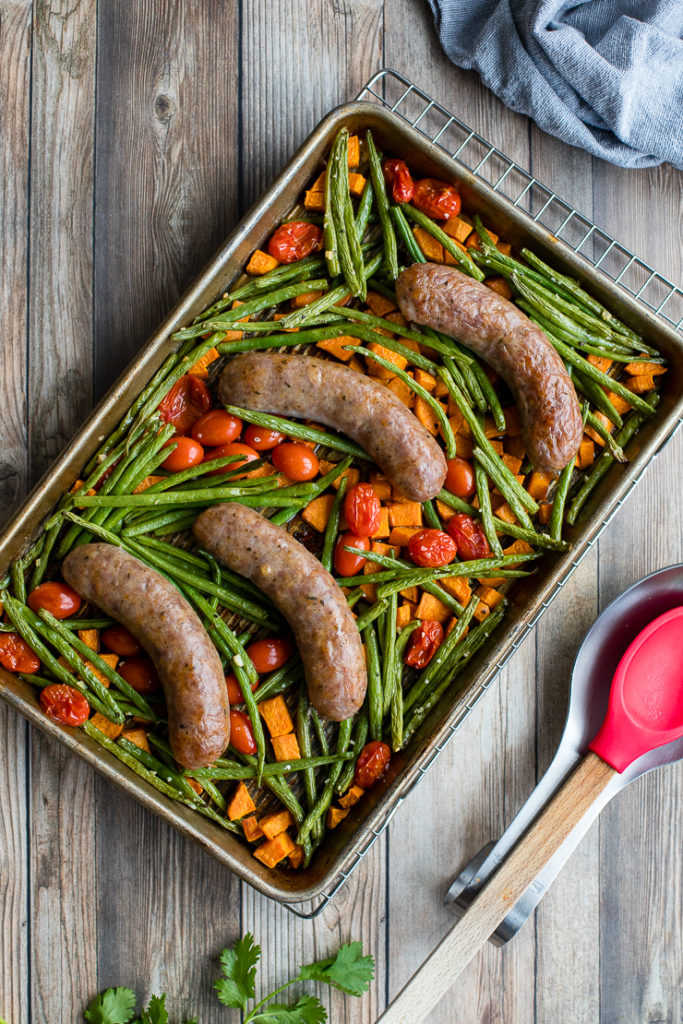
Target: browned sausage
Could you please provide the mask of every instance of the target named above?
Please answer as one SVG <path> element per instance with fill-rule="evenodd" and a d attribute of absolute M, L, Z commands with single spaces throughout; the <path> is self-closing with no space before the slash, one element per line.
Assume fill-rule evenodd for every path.
<path fill-rule="evenodd" d="M 294 632 L 303 664 L 311 703 L 320 714 L 336 721 L 345 720 L 357 712 L 363 703 L 367 686 L 366 666 L 359 632 L 342 591 L 318 560 L 286 531 L 245 506 L 232 503 L 213 506 L 200 514 L 194 525 L 194 533 L 202 546 L 230 569 L 246 577 L 266 593 L 282 612 Z"/>
<path fill-rule="evenodd" d="M 218 392 L 222 402 L 255 410 L 310 419 L 335 428 L 358 442 L 392 482 L 410 499 L 421 502 L 436 496 L 443 484 L 447 469 L 444 455 L 437 443 L 412 413 L 392 392 L 372 378 L 340 364 L 303 355 L 264 353 L 246 353 L 237 356 L 228 364 L 221 375 Z"/>
<path fill-rule="evenodd" d="M 577 454 L 583 432 L 581 412 L 574 387 L 561 359 L 541 329 L 534 324 L 512 303 L 453 267 L 430 264 L 415 264 L 403 271 L 397 281 L 396 292 L 400 309 L 409 320 L 435 328 L 455 338 L 478 354 L 504 378 L 520 410 L 523 437 L 529 457 L 536 468 L 556 474 Z"/>
<path fill-rule="evenodd" d="M 62 562 L 62 576 L 84 598 L 127 627 L 145 649 L 155 664 L 164 692 L 168 709 L 170 745 L 176 760 L 187 769 L 209 766 L 223 753 L 230 739 L 229 706 L 226 683 L 219 656 L 197 615 L 176 588 L 161 575 L 122 549 L 109 544 L 93 543 L 77 547 Z"/>

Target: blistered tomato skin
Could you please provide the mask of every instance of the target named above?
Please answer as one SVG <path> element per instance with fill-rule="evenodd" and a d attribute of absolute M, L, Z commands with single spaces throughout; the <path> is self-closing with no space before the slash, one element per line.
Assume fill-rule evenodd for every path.
<path fill-rule="evenodd" d="M 228 457 L 233 455 L 242 456 L 242 458 L 221 468 L 210 471 L 208 475 L 215 475 L 230 472 L 258 459 L 259 455 L 253 448 L 241 442 L 231 442 L 209 450 L 205 452 L 205 461 Z M 236 480 L 250 475 L 246 472 L 242 474 L 236 474 L 230 478 Z"/>
<path fill-rule="evenodd" d="M 230 744 L 238 753 L 247 754 L 255 754 L 257 750 L 257 746 L 254 738 L 250 720 L 246 714 L 237 710 L 230 710 Z"/>
<path fill-rule="evenodd" d="M 359 483 L 354 485 L 348 490 L 344 502 L 344 514 L 350 530 L 358 536 L 370 537 L 374 535 L 380 527 L 381 513 L 381 503 L 372 485 L 368 483 Z"/>
<path fill-rule="evenodd" d="M 443 531 L 430 528 L 419 531 L 410 538 L 408 549 L 410 557 L 415 564 L 424 567 L 437 567 L 449 564 L 456 556 L 456 545 L 452 538 Z"/>
<path fill-rule="evenodd" d="M 81 606 L 81 597 L 67 584 L 54 581 L 41 584 L 28 595 L 28 605 L 35 612 L 44 609 L 51 613 L 56 619 L 65 619 L 76 613 Z"/>
<path fill-rule="evenodd" d="M 151 659 L 145 655 L 137 655 L 126 659 L 117 665 L 117 671 L 138 693 L 145 695 L 153 693 L 160 689 L 160 681 Z"/>
<path fill-rule="evenodd" d="M 393 201 L 398 204 L 410 202 L 413 198 L 415 190 L 415 185 L 410 172 L 405 162 L 398 159 L 389 159 L 383 163 L 382 168 L 385 180 L 391 191 Z"/>
<path fill-rule="evenodd" d="M 343 550 L 347 545 L 364 551 L 369 551 L 371 546 L 369 538 L 356 535 L 350 531 L 340 535 L 335 546 L 333 560 L 336 574 L 343 577 L 353 576 L 361 572 L 367 561 L 365 557 Z"/>
<path fill-rule="evenodd" d="M 412 202 L 415 207 L 432 218 L 443 220 L 447 220 L 458 215 L 461 208 L 461 198 L 455 187 L 449 184 L 435 179 L 425 178 L 418 181 L 415 186 L 415 190 Z"/>
<path fill-rule="evenodd" d="M 194 422 L 190 435 L 204 447 L 216 447 L 237 440 L 242 431 L 242 420 L 222 409 L 213 409 Z"/>
<path fill-rule="evenodd" d="M 246 648 L 246 652 L 252 661 L 257 672 L 261 674 L 273 671 L 283 666 L 289 659 L 294 651 L 291 641 L 286 638 L 277 637 L 256 640 Z"/>
<path fill-rule="evenodd" d="M 90 707 L 85 697 L 76 689 L 66 684 L 51 684 L 42 690 L 39 698 L 41 706 L 48 716 L 60 724 L 76 727 L 82 725 L 89 717 Z"/>
<path fill-rule="evenodd" d="M 354 776 L 354 783 L 365 790 L 381 779 L 388 769 L 391 758 L 391 752 L 389 746 L 381 741 L 372 741 L 365 746 L 361 752 L 357 761 Z"/>
<path fill-rule="evenodd" d="M 158 408 L 163 421 L 173 424 L 179 434 L 187 434 L 194 423 L 211 409 L 212 399 L 209 389 L 204 380 L 192 374 L 184 374 L 161 401 Z"/>
<path fill-rule="evenodd" d="M 466 561 L 479 559 L 487 557 L 491 554 L 490 547 L 481 525 L 465 513 L 456 513 L 449 522 L 448 529 L 449 533 L 457 545 L 457 551 L 459 558 Z"/>
<path fill-rule="evenodd" d="M 471 464 L 463 458 L 457 456 L 447 461 L 447 472 L 444 487 L 456 496 L 466 500 L 472 496 L 476 490 L 475 474 Z"/>
<path fill-rule="evenodd" d="M 161 465 L 162 469 L 172 473 L 180 472 L 200 464 L 204 457 L 204 450 L 201 444 L 192 438 L 181 435 L 178 435 L 164 443 L 163 448 L 172 447 L 173 449 Z"/>
<path fill-rule="evenodd" d="M 14 632 L 0 633 L 0 664 L 6 671 L 33 674 L 40 669 L 40 660 L 21 636 Z"/>
<path fill-rule="evenodd" d="M 319 473 L 319 461 L 315 453 L 307 445 L 296 442 L 285 442 L 280 444 L 273 450 L 272 459 L 273 465 L 290 479 L 296 482 L 303 482 L 312 480 Z"/>
<path fill-rule="evenodd" d="M 411 636 L 404 657 L 404 664 L 420 669 L 426 667 L 431 661 L 444 639 L 444 631 L 442 626 L 439 622 L 432 620 L 423 620 Z"/>
<path fill-rule="evenodd" d="M 275 231 L 268 242 L 268 251 L 270 255 L 282 263 L 293 263 L 319 250 L 322 242 L 322 230 L 316 225 L 302 221 L 291 221 L 284 224 Z"/>
<path fill-rule="evenodd" d="M 285 440 L 285 435 L 278 431 L 250 424 L 244 432 L 243 439 L 245 443 L 258 451 L 270 451 Z"/>
<path fill-rule="evenodd" d="M 122 657 L 131 657 L 142 653 L 142 646 L 128 629 L 121 625 L 115 625 L 104 630 L 101 635 L 102 642 L 110 651 Z"/>

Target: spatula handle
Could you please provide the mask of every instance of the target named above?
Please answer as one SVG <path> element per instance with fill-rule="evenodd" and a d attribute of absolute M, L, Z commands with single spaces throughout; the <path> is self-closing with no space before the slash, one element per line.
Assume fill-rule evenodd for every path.
<path fill-rule="evenodd" d="M 615 770 L 593 753 L 589 753 L 579 764 L 472 903 L 457 925 L 448 933 L 378 1020 L 377 1024 L 419 1024 L 449 988 L 552 856 L 614 776 Z"/>

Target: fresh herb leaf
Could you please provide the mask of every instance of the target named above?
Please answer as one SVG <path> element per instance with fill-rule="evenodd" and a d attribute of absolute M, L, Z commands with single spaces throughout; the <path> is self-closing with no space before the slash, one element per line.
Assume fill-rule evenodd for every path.
<path fill-rule="evenodd" d="M 317 998 L 309 995 L 303 995 L 291 1006 L 278 1003 L 271 1004 L 255 1015 L 247 1018 L 251 1024 L 326 1024 L 327 1018 L 326 1010 Z"/>
<path fill-rule="evenodd" d="M 168 1024 L 168 1014 L 165 1007 L 165 1002 L 166 994 L 160 996 L 152 995 L 147 1010 L 142 1010 L 142 1017 L 139 1024 Z"/>
<path fill-rule="evenodd" d="M 359 996 L 367 991 L 374 975 L 374 960 L 372 956 L 362 956 L 362 944 L 357 942 L 342 945 L 335 956 L 302 967 L 299 974 L 299 980 L 309 980 L 330 985 L 352 995 Z"/>
<path fill-rule="evenodd" d="M 245 1010 L 247 1000 L 255 997 L 256 966 L 260 958 L 261 949 L 254 941 L 253 934 L 247 933 L 244 938 L 239 940 L 230 948 L 224 950 L 219 957 L 224 977 L 220 978 L 215 984 L 219 1000 L 226 1006 Z"/>
<path fill-rule="evenodd" d="M 122 987 L 108 989 L 93 999 L 88 1005 L 84 1013 L 85 1020 L 91 1024 L 128 1024 L 133 1018 L 136 1001 L 136 995 L 132 990 Z"/>

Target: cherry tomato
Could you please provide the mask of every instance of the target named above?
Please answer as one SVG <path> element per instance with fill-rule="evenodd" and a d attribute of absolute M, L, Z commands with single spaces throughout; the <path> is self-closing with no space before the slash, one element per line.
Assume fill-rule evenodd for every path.
<path fill-rule="evenodd" d="M 222 409 L 213 409 L 206 413 L 193 423 L 191 430 L 191 436 L 205 447 L 213 447 L 229 443 L 236 440 L 242 431 L 242 420 Z"/>
<path fill-rule="evenodd" d="M 158 408 L 163 421 L 173 424 L 179 434 L 186 434 L 197 419 L 205 414 L 212 407 L 212 400 L 210 391 L 204 380 L 192 374 L 184 374 L 161 401 Z"/>
<path fill-rule="evenodd" d="M 365 745 L 360 754 L 357 761 L 354 774 L 354 783 L 366 790 L 385 775 L 390 763 L 391 753 L 389 746 L 381 741 L 372 741 Z"/>
<path fill-rule="evenodd" d="M 404 660 L 404 664 L 421 669 L 428 665 L 443 641 L 444 637 L 444 631 L 442 626 L 439 622 L 432 620 L 423 620 L 410 637 Z"/>
<path fill-rule="evenodd" d="M 256 640 L 245 649 L 251 659 L 257 672 L 262 674 L 276 670 L 285 664 L 293 654 L 293 648 L 291 643 L 287 638 L 276 637 Z"/>
<path fill-rule="evenodd" d="M 144 655 L 130 657 L 120 663 L 117 667 L 118 673 L 139 693 L 144 695 L 152 693 L 159 689 L 160 683 L 154 666 L 150 658 Z"/>
<path fill-rule="evenodd" d="M 225 677 L 227 688 L 229 702 L 231 705 L 244 703 L 244 699 L 241 688 L 235 674 L 227 674 Z M 256 681 L 251 688 L 253 693 L 258 687 L 259 681 Z"/>
<path fill-rule="evenodd" d="M 103 631 L 101 635 L 102 642 L 111 651 L 121 657 L 131 657 L 140 654 L 143 649 L 137 640 L 127 628 L 121 625 L 115 625 Z"/>
<path fill-rule="evenodd" d="M 461 208 L 461 198 L 454 186 L 435 179 L 426 178 L 418 181 L 415 186 L 415 192 L 412 200 L 415 207 L 432 217 L 436 219 L 447 220 L 457 215 Z"/>
<path fill-rule="evenodd" d="M 290 221 L 277 229 L 271 237 L 268 244 L 268 251 L 270 255 L 282 263 L 293 263 L 320 249 L 322 242 L 322 230 L 316 225 L 302 221 Z"/>
<path fill-rule="evenodd" d="M 449 522 L 448 530 L 457 546 L 458 556 L 463 560 L 474 560 L 490 556 L 490 547 L 481 525 L 465 513 L 456 513 Z"/>
<path fill-rule="evenodd" d="M 0 665 L 8 671 L 32 674 L 37 672 L 40 666 L 40 660 L 21 636 L 13 631 L 6 633 L 0 633 Z"/>
<path fill-rule="evenodd" d="M 411 537 L 408 546 L 409 554 L 413 562 L 422 567 L 437 567 L 450 563 L 456 556 L 456 544 L 448 534 L 438 529 L 427 528 L 419 531 Z"/>
<path fill-rule="evenodd" d="M 398 204 L 405 204 L 414 198 L 415 184 L 405 161 L 395 159 L 385 160 L 382 166 L 384 177 L 387 184 L 391 189 L 393 201 Z"/>
<path fill-rule="evenodd" d="M 457 456 L 447 461 L 447 473 L 444 486 L 452 493 L 461 498 L 466 499 L 472 496 L 476 489 L 475 477 L 473 469 L 470 463 L 466 460 Z"/>
<path fill-rule="evenodd" d="M 206 452 L 205 457 L 205 461 L 237 455 L 241 455 L 245 458 L 228 464 L 222 468 L 212 470 L 208 475 L 215 475 L 229 472 L 259 458 L 258 454 L 254 449 L 247 445 L 240 442 L 232 442 L 218 446 Z M 242 474 L 236 474 L 232 479 L 240 479 L 249 475 L 247 472 Z"/>
<path fill-rule="evenodd" d="M 275 430 L 257 426 L 252 424 L 248 426 L 243 435 L 244 441 L 253 448 L 258 451 L 267 451 L 274 448 L 285 440 L 285 435 Z"/>
<path fill-rule="evenodd" d="M 66 684 L 51 684 L 42 690 L 39 700 L 43 709 L 48 716 L 58 723 L 74 727 L 82 725 L 88 718 L 90 709 L 87 699 L 77 690 Z"/>
<path fill-rule="evenodd" d="M 55 582 L 46 582 L 35 588 L 28 596 L 28 605 L 35 612 L 44 609 L 48 611 L 57 619 L 65 619 L 77 612 L 81 605 L 81 598 L 74 590 L 65 583 Z"/>
<path fill-rule="evenodd" d="M 349 488 L 344 501 L 344 514 L 350 530 L 358 536 L 370 537 L 379 530 L 381 515 L 381 506 L 379 498 L 374 489 L 369 483 L 358 483 Z"/>
<path fill-rule="evenodd" d="M 307 445 L 296 442 L 285 442 L 280 444 L 273 450 L 272 461 L 275 467 L 293 481 L 300 482 L 312 480 L 319 472 L 319 461 L 316 455 Z"/>
<path fill-rule="evenodd" d="M 257 752 L 257 747 L 254 737 L 250 720 L 248 716 L 243 712 L 236 710 L 230 710 L 230 745 L 238 752 L 244 754 L 253 754 Z"/>
<path fill-rule="evenodd" d="M 344 546 L 351 546 L 369 552 L 371 545 L 370 538 L 358 536 L 350 531 L 340 535 L 337 541 L 334 552 L 334 566 L 338 575 L 343 577 L 356 575 L 362 570 L 367 561 L 364 557 L 344 550 Z"/>
<path fill-rule="evenodd" d="M 193 438 L 181 435 L 177 435 L 164 443 L 163 447 L 174 446 L 174 450 L 170 453 L 161 465 L 161 468 L 173 473 L 179 472 L 190 468 L 202 462 L 204 457 L 204 448 Z"/>

